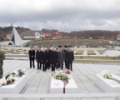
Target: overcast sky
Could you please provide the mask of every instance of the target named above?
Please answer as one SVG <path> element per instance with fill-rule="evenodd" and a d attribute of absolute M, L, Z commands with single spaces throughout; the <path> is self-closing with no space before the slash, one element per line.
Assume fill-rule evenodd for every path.
<path fill-rule="evenodd" d="M 60 31 L 67 31 L 67 32 L 71 31 L 90 30 L 120 30 L 120 0 L 0 0 L 0 26 L 2 27 L 6 26 L 10 26 L 12 22 L 15 26 L 25 27 L 29 28 L 33 30 L 40 30 L 43 28 L 52 29 L 56 29 Z"/>

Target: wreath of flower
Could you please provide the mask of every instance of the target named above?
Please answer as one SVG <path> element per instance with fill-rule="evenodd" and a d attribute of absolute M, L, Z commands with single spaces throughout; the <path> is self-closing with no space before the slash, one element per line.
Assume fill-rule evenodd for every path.
<path fill-rule="evenodd" d="M 4 86 L 12 84 L 15 82 L 15 79 L 10 79 L 5 82 L 0 85 L 3 86 Z"/>
<path fill-rule="evenodd" d="M 52 72 L 51 75 L 52 76 L 56 79 L 59 80 L 68 80 L 70 78 L 63 72 Z"/>
<path fill-rule="evenodd" d="M 102 76 L 107 79 L 111 79 L 112 77 L 113 76 L 109 73 L 106 73 Z"/>
<path fill-rule="evenodd" d="M 25 72 L 22 70 L 18 70 L 18 76 L 23 77 L 21 76 L 25 75 Z"/>
<path fill-rule="evenodd" d="M 14 77 L 16 75 L 13 71 L 13 73 L 11 73 L 5 76 L 6 81 L 10 76 L 11 75 Z"/>
<path fill-rule="evenodd" d="M 23 70 L 19 69 L 21 70 L 18 70 L 9 74 L 6 75 L 5 78 L 6 81 L 1 84 L 0 86 L 4 86 L 12 84 L 16 81 L 15 80 L 14 78 L 18 76 L 23 77 L 21 76 L 25 75 L 25 69 Z"/>

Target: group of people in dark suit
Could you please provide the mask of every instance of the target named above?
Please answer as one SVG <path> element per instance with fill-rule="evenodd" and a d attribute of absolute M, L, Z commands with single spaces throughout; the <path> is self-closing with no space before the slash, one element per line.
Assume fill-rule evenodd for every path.
<path fill-rule="evenodd" d="M 55 71 L 55 69 L 59 69 L 58 68 L 62 70 L 63 70 L 63 64 L 65 61 L 65 65 L 66 69 L 70 69 L 72 72 L 72 63 L 74 59 L 74 55 L 73 50 L 72 52 L 70 48 L 66 48 L 60 47 L 58 51 L 58 49 L 53 49 L 51 50 L 49 46 L 45 51 L 45 49 L 43 50 L 42 51 L 40 46 L 39 48 L 35 53 L 35 49 L 34 51 L 32 47 L 29 51 L 30 69 L 31 68 L 33 68 L 31 67 L 35 68 L 34 60 L 36 59 L 37 63 L 37 69 L 39 70 L 43 69 L 41 70 L 46 71 L 48 69 L 52 69 L 50 70 Z"/>

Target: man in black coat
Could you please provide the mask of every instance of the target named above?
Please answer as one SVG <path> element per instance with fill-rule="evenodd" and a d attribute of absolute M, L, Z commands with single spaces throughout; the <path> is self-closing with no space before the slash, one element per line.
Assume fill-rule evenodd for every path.
<path fill-rule="evenodd" d="M 74 55 L 73 50 L 72 52 L 70 48 L 67 49 L 66 57 L 67 65 L 67 69 L 70 69 L 72 72 L 72 63 L 74 59 Z"/>
<path fill-rule="evenodd" d="M 29 54 L 30 66 L 31 69 L 32 67 L 35 68 L 34 62 L 35 58 L 35 50 L 33 50 L 33 47 L 31 47 L 28 54 Z"/>
<path fill-rule="evenodd" d="M 55 51 L 57 55 L 57 57 L 55 65 L 56 69 L 60 68 L 59 67 L 58 58 L 58 53 L 59 51 L 57 47 Z"/>
<path fill-rule="evenodd" d="M 67 57 L 67 47 L 65 48 L 64 46 L 63 49 L 65 56 L 65 68 L 69 69 L 67 67 L 66 55 Z"/>
<path fill-rule="evenodd" d="M 58 57 L 59 69 L 60 67 L 62 71 L 63 69 L 63 63 L 65 60 L 65 54 L 62 48 L 63 47 L 60 47 L 60 51 L 57 53 Z"/>
<path fill-rule="evenodd" d="M 36 51 L 36 55 L 37 67 L 38 71 L 40 69 L 41 71 L 41 67 L 43 60 L 42 61 L 43 58 L 43 52 L 41 51 L 41 47 L 38 47 L 40 48 Z"/>
<path fill-rule="evenodd" d="M 53 49 L 51 55 L 51 61 L 52 67 L 52 71 L 55 71 L 55 67 L 57 59 L 57 51 L 56 53 L 55 49 Z"/>
<path fill-rule="evenodd" d="M 43 51 L 43 59 L 42 57 L 43 63 L 43 71 L 45 71 L 45 73 L 47 68 L 46 67 L 46 57 L 45 48 Z"/>
<path fill-rule="evenodd" d="M 50 67 L 51 62 L 51 58 L 52 50 L 51 52 L 50 47 L 47 47 L 47 50 L 45 51 L 46 59 L 46 68 L 49 69 Z"/>

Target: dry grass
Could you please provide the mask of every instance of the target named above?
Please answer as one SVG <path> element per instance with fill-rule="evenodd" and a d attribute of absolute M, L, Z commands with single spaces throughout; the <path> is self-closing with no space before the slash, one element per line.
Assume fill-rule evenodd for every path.
<path fill-rule="evenodd" d="M 101 55 L 104 51 L 105 50 L 97 50 Z"/>
<path fill-rule="evenodd" d="M 93 51 L 95 50 L 87 50 L 87 54 L 90 55 L 95 55 L 97 54 Z"/>
<path fill-rule="evenodd" d="M 79 50 L 74 54 L 79 55 L 83 55 L 84 50 Z"/>

